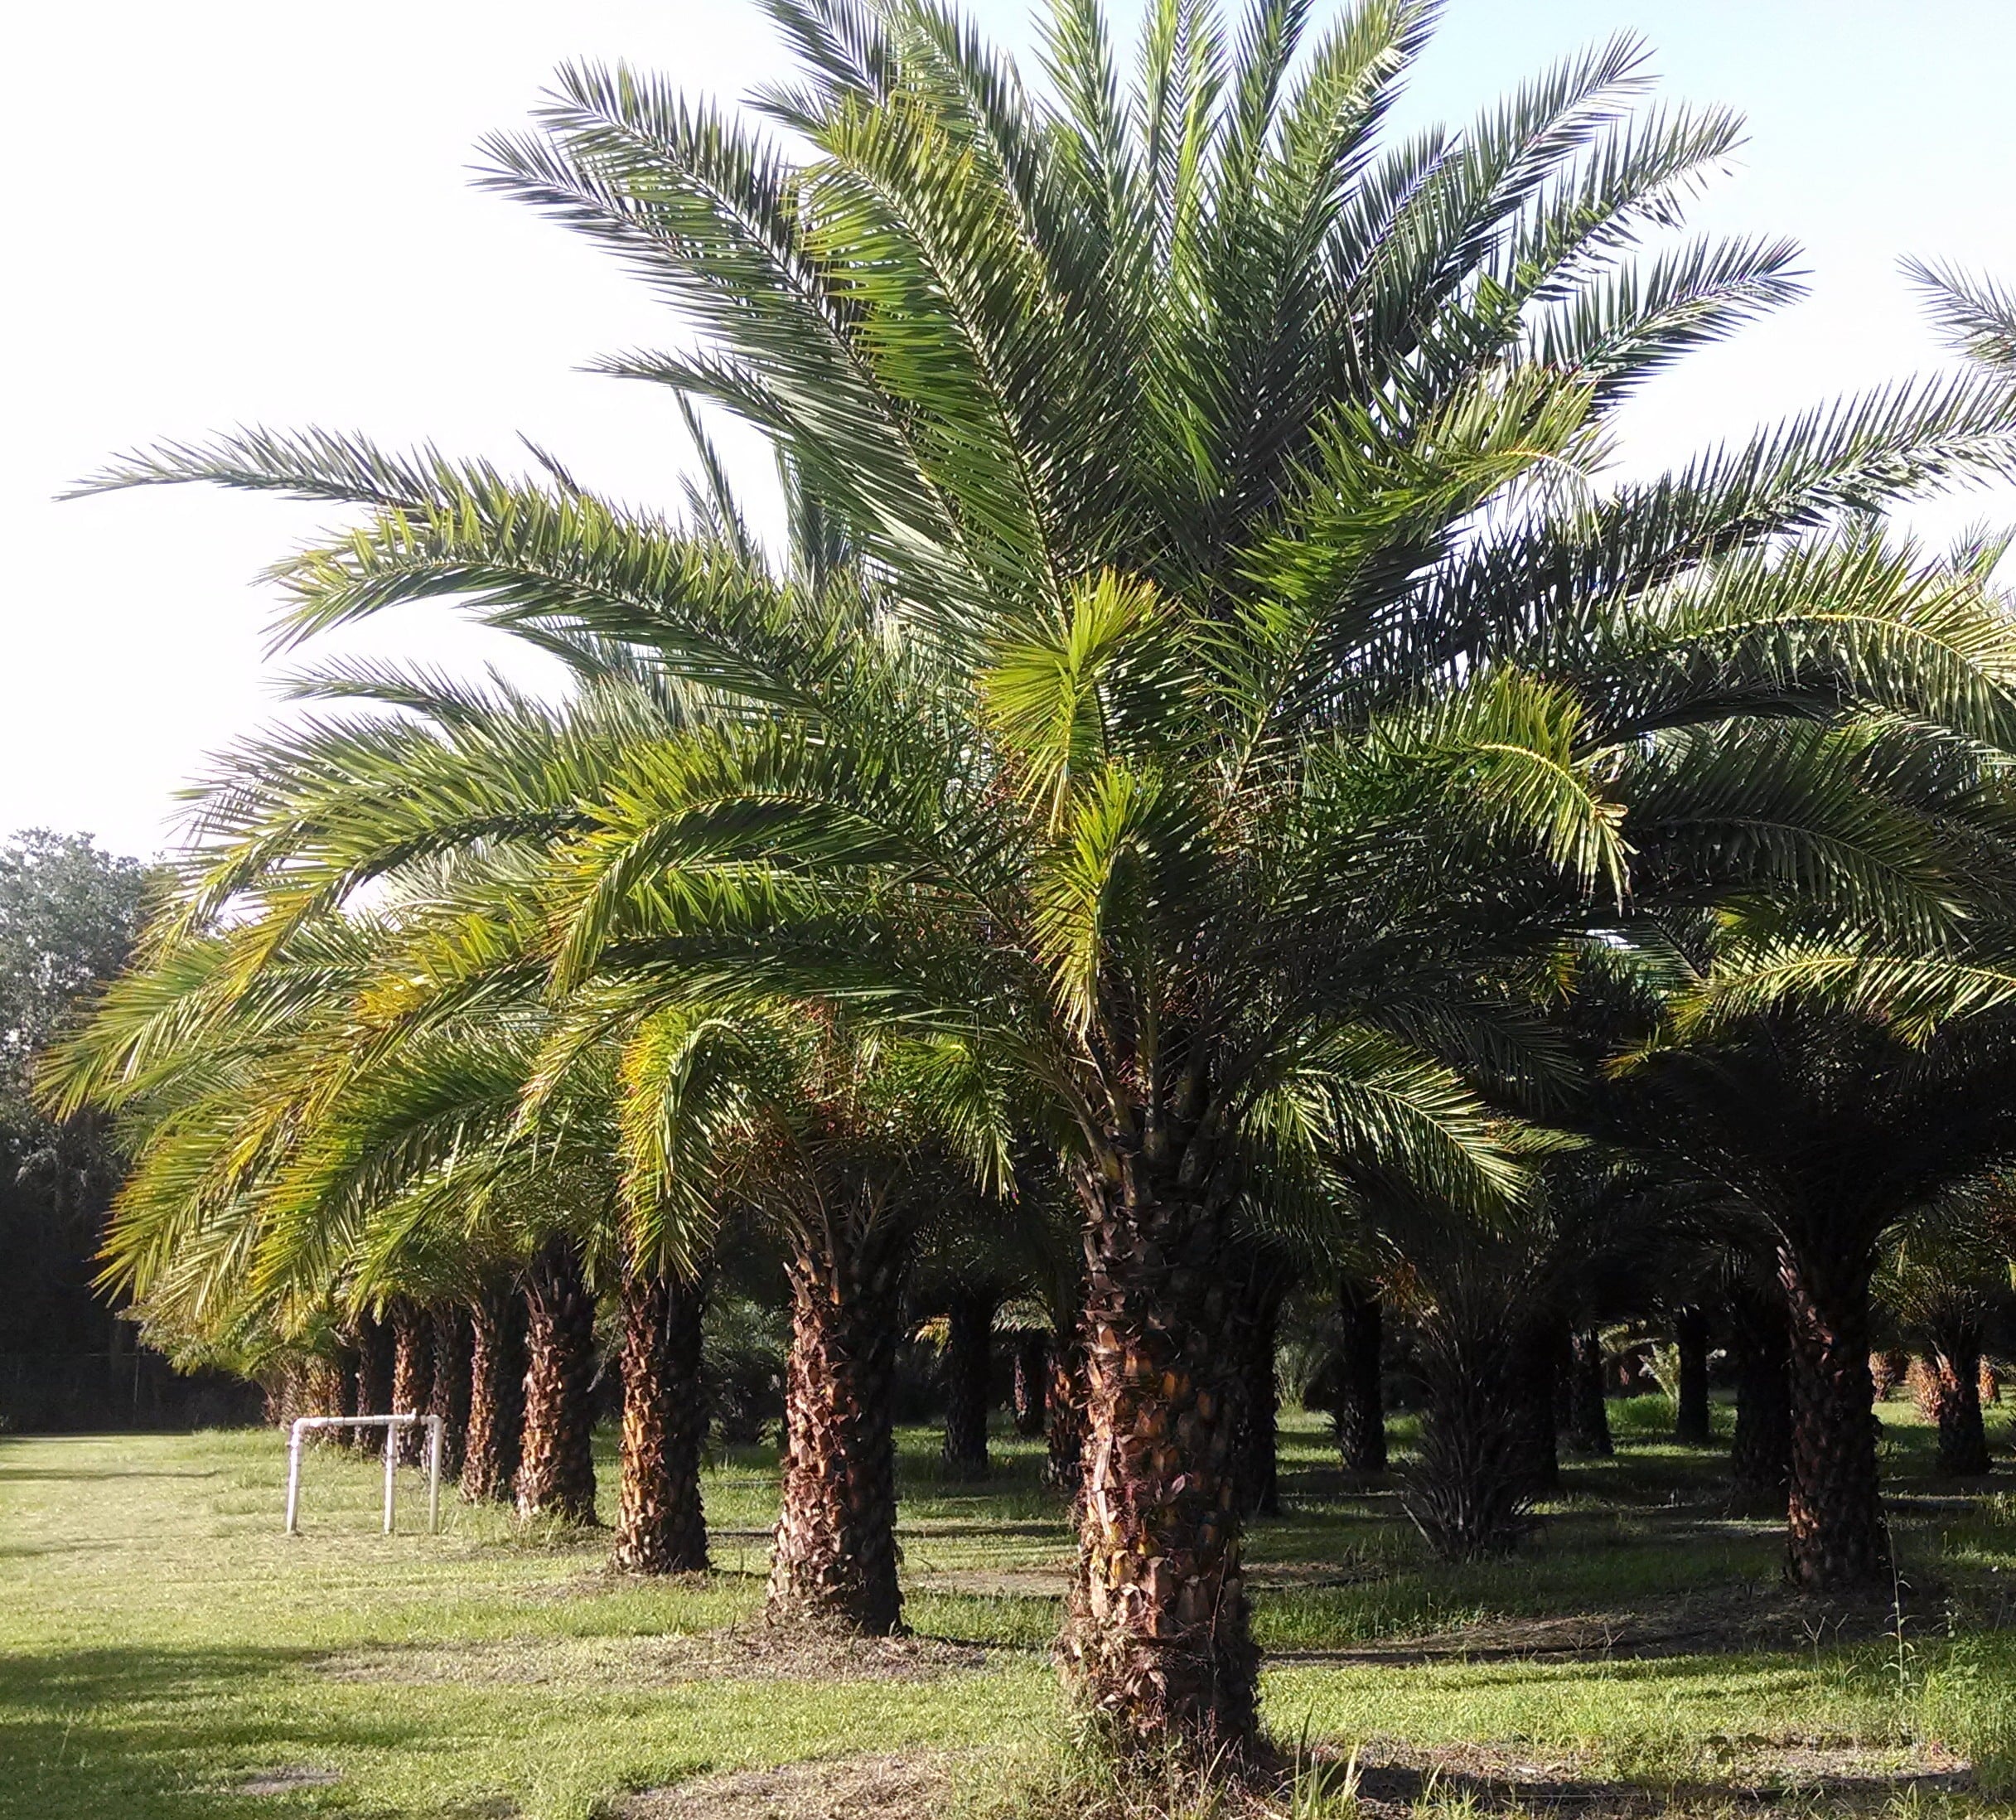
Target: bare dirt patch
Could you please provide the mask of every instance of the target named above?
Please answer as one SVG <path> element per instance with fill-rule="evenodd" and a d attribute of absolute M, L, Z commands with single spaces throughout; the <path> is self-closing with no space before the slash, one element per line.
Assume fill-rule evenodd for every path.
<path fill-rule="evenodd" d="M 930 1570 L 911 1576 L 911 1583 L 920 1589 L 989 1596 L 1059 1600 L 1067 1595 L 1076 1567 L 1066 1561 L 1055 1563 L 998 1568 Z M 1254 1565 L 1245 1571 L 1248 1586 L 1261 1590 L 1317 1590 L 1362 1583 L 1380 1577 L 1382 1570 L 1354 1562 L 1315 1561 Z"/>
<path fill-rule="evenodd" d="M 1482 1620 L 1447 1629 L 1379 1640 L 1334 1650 L 1269 1651 L 1269 1664 L 1414 1665 L 1440 1662 L 1645 1660 L 1684 1655 L 1799 1651 L 1869 1641 L 1894 1634 L 1898 1614 L 1889 1599 L 1828 1600 L 1772 1586 L 1749 1585 L 1636 1602 L 1629 1607 L 1554 1615 Z M 1931 1591 L 1904 1595 L 1902 1612 L 1906 1636 L 1930 1635 L 1944 1621 Z"/>
<path fill-rule="evenodd" d="M 804 1762 L 773 1768 L 714 1774 L 636 1794 L 613 1810 L 621 1820 L 934 1820 L 944 1812 L 957 1759 L 944 1752 L 899 1754 Z"/>
<path fill-rule="evenodd" d="M 254 1796 L 275 1796 L 290 1793 L 302 1789 L 333 1785 L 341 1780 L 339 1771 L 309 1765 L 288 1765 L 259 1772 L 239 1785 L 238 1793 Z"/>
<path fill-rule="evenodd" d="M 758 1624 L 684 1636 L 593 1638 L 358 1649 L 333 1653 L 314 1664 L 317 1672 L 332 1679 L 352 1682 L 636 1687 L 703 1680 L 806 1682 L 922 1682 L 986 1668 L 994 1653 L 982 1646 L 914 1637 L 862 1638 L 806 1628 L 776 1632 Z"/>
<path fill-rule="evenodd" d="M 1357 1755 L 1359 1808 L 1368 1820 L 1403 1820 L 1426 1799 L 1454 1802 L 1483 1811 L 1566 1809 L 1592 1816 L 1651 1816 L 1820 1803 L 1835 1811 L 1892 1808 L 1902 1796 L 1960 1790 L 1971 1785 L 1966 1762 L 1936 1746 L 1883 1749 L 1827 1740 L 1731 1740 L 1715 1750 L 1719 1761 L 1704 1774 L 1687 1779 L 1634 1782 L 1603 1774 L 1593 1753 L 1491 1743 L 1424 1746 L 1373 1740 Z"/>

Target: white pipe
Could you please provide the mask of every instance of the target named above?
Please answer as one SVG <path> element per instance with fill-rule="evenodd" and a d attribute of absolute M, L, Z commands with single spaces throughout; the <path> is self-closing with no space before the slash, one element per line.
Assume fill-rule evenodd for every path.
<path fill-rule="evenodd" d="M 394 1532 L 394 1512 L 396 1450 L 396 1439 L 399 1426 L 409 1424 L 412 1418 L 409 1416 L 404 1421 L 395 1416 L 388 1421 L 384 1453 L 384 1489 L 383 1533 L 389 1536 Z"/>
<path fill-rule="evenodd" d="M 307 1432 L 330 1429 L 384 1426 L 386 1430 L 384 1466 L 384 1533 L 394 1533 L 396 1440 L 399 1430 L 425 1420 L 430 1426 L 430 1531 L 438 1531 L 438 1467 L 441 1446 L 441 1418 L 409 1413 L 349 1417 L 302 1417 L 291 1424 L 285 1525 L 287 1534 L 298 1533 L 299 1483 L 302 1442 Z"/>
<path fill-rule="evenodd" d="M 289 1444 L 288 1474 L 286 1498 L 285 1532 L 290 1535 L 297 1533 L 298 1495 L 302 1442 L 304 1428 L 311 1419 L 297 1419 L 292 1426 Z"/>
<path fill-rule="evenodd" d="M 430 1415 L 427 1419 L 429 1430 L 428 1445 L 429 1490 L 428 1494 L 428 1529 L 430 1534 L 438 1534 L 439 1531 L 440 1475 L 443 1436 L 443 1421 L 438 1415 Z"/>

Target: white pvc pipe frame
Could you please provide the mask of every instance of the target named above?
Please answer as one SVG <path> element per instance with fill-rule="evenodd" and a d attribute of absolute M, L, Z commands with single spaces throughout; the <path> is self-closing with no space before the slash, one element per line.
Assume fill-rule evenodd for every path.
<path fill-rule="evenodd" d="M 409 1413 L 349 1417 L 301 1417 L 291 1424 L 285 1515 L 285 1532 L 297 1534 L 302 1440 L 307 1430 L 384 1426 L 383 1533 L 394 1533 L 394 1494 L 397 1455 L 396 1440 L 399 1430 L 424 1422 L 428 1428 L 428 1532 L 438 1533 L 440 1470 L 442 1446 L 442 1421 L 439 1416 Z"/>

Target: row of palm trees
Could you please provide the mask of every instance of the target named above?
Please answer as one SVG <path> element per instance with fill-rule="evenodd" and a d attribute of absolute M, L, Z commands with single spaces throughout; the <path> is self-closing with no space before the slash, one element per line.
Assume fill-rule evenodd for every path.
<path fill-rule="evenodd" d="M 1353 1266 L 1410 1311 L 1432 1398 L 1420 1518 L 1453 1552 L 1501 1546 L 1524 1508 L 1509 1389 L 1578 1285 L 1657 1232 L 1761 1258 L 1791 1360 L 1791 1571 L 1814 1586 L 1868 1579 L 1885 1560 L 1869 1403 L 1869 1283 L 1888 1235 L 2006 1155 L 2016 639 L 1988 540 L 1936 558 L 1885 526 L 1888 506 L 2016 467 L 2016 390 L 1994 363 L 1821 407 L 1645 481 L 1610 472 L 1619 412 L 1679 356 L 1798 293 L 1788 244 L 1690 240 L 1640 255 L 1738 140 L 1727 113 L 1641 107 L 1643 51 L 1620 40 L 1544 73 L 1468 128 L 1382 144 L 1382 126 L 1433 22 L 1424 0 L 1361 0 L 1320 31 L 1298 0 L 1263 0 L 1233 29 L 1203 0 L 1155 0 L 1126 60 L 1093 0 L 1055 0 L 1039 85 L 933 0 L 766 0 L 800 75 L 730 113 L 626 68 L 565 70 L 534 132 L 486 143 L 486 180 L 608 246 L 673 308 L 678 343 L 607 367 L 673 391 L 700 457 L 683 510 L 666 517 L 599 499 L 544 454 L 537 479 L 324 433 L 249 433 L 129 457 L 94 486 L 212 482 L 336 505 L 344 527 L 278 565 L 284 643 L 441 597 L 565 666 L 561 698 L 371 664 L 325 665 L 297 683 L 320 712 L 226 754 L 201 794 L 181 881 L 136 966 L 54 1069 L 56 1095 L 123 1109 L 138 1154 L 111 1243 L 114 1275 L 167 1319 L 296 1329 L 426 1279 L 527 1258 L 534 1322 L 577 1322 L 582 1256 L 618 1280 L 636 1333 L 673 1324 L 714 1259 L 760 1228 L 784 1254 L 793 1315 L 774 1609 L 895 1621 L 888 1380 L 903 1262 L 921 1232 L 1071 1212 L 1071 1401 L 1082 1428 L 1079 1558 L 1061 1651 L 1076 1696 L 1122 1752 L 1176 1744 L 1235 1759 L 1258 1735 L 1239 1490 L 1270 1246 Z M 700 424 L 703 409 L 750 425 L 776 453 L 785 534 L 759 538 Z M 1941 307 L 1990 356 L 1998 298 L 1948 285 Z"/>

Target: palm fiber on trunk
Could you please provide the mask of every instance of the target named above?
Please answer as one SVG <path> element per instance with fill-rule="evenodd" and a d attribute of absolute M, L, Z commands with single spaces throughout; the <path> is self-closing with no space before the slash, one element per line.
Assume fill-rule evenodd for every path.
<path fill-rule="evenodd" d="M 1340 1340 L 1332 1387 L 1332 1416 L 1342 1466 L 1346 1473 L 1371 1475 L 1385 1474 L 1388 1465 L 1382 1366 L 1383 1313 L 1378 1285 L 1347 1271 L 1340 1276 L 1337 1302 Z"/>
<path fill-rule="evenodd" d="M 432 1310 L 433 1352 L 429 1411 L 442 1421 L 442 1474 L 447 1479 L 458 1479 L 465 1463 L 472 1385 L 471 1324 L 467 1309 L 457 1304 L 443 1304 Z"/>
<path fill-rule="evenodd" d="M 1709 1375 L 1709 1327 L 1706 1309 L 1690 1304 L 1675 1310 L 1674 1326 L 1678 1363 L 1675 1439 L 1683 1444 L 1705 1445 L 1712 1439 Z"/>
<path fill-rule="evenodd" d="M 1980 1398 L 1980 1338 L 1977 1328 L 1956 1322 L 1936 1332 L 1927 1362 L 1934 1420 L 1937 1429 L 1936 1470 L 1956 1478 L 1987 1475 L 1992 1467 Z"/>
<path fill-rule="evenodd" d="M 1730 1508 L 1742 1513 L 1782 1515 L 1786 1509 L 1792 1441 L 1789 1358 L 1790 1334 L 1782 1295 L 1764 1296 L 1740 1290 L 1730 1298 L 1731 1329 L 1736 1382 L 1735 1425 L 1731 1451 Z"/>
<path fill-rule="evenodd" d="M 367 1314 L 358 1318 L 355 1329 L 358 1360 L 355 1413 L 360 1415 L 384 1415 L 392 1411 L 393 1335 L 389 1324 Z M 360 1429 L 354 1431 L 355 1449 L 365 1452 L 383 1444 L 383 1430 Z"/>
<path fill-rule="evenodd" d="M 1246 1306 L 1230 1275 L 1229 1208 L 1150 1174 L 1143 1159 L 1123 1158 L 1120 1180 L 1085 1179 L 1087 1276 L 1082 1329 L 1086 1402 L 1079 1559 L 1059 1651 L 1078 1698 L 1124 1759 L 1178 1753 L 1199 1763 L 1246 1756 L 1257 1743 L 1256 1667 L 1241 1562 L 1238 1451 L 1247 1387 Z"/>
<path fill-rule="evenodd" d="M 426 1311 L 403 1297 L 394 1301 L 389 1315 L 394 1343 L 392 1392 L 393 1413 L 426 1415 L 429 1408 L 433 1358 L 432 1323 Z M 399 1430 L 396 1442 L 396 1455 L 399 1464 L 417 1466 L 423 1462 L 425 1449 L 425 1429 L 417 1422 Z"/>
<path fill-rule="evenodd" d="M 515 1484 L 517 1511 L 522 1517 L 547 1517 L 579 1525 L 594 1522 L 596 1482 L 592 1449 L 595 1302 L 586 1285 L 579 1246 L 571 1240 L 556 1237 L 543 1245 L 525 1275 L 528 1318 L 525 1405 L 521 1459 Z"/>
<path fill-rule="evenodd" d="M 786 1372 L 782 1507 L 775 1534 L 766 1614 L 774 1621 L 815 1623 L 864 1635 L 889 1634 L 900 1628 L 892 1422 L 893 1377 L 907 1236 L 887 1224 L 867 1221 L 837 1228 L 831 1246 L 810 1243 L 797 1247 L 786 1266 L 792 1299 L 792 1338 Z"/>
<path fill-rule="evenodd" d="M 1017 1334 L 1013 1356 L 1012 1408 L 1013 1426 L 1018 1435 L 1030 1439 L 1044 1432 L 1047 1399 L 1048 1347 L 1046 1338 L 1040 1331 L 1025 1330 Z"/>
<path fill-rule="evenodd" d="M 699 1474 L 706 1419 L 700 1377 L 704 1287 L 659 1272 L 626 1275 L 621 1287 L 623 1327 L 620 1514 L 612 1562 L 621 1571 L 654 1574 L 703 1572 L 709 1565 Z"/>
<path fill-rule="evenodd" d="M 992 1324 L 999 1293 L 990 1285 L 962 1285 L 951 1292 L 947 1303 L 947 1339 L 942 1363 L 946 1409 L 941 1455 L 949 1476 L 976 1480 L 986 1477 L 989 1468 L 987 1422 L 992 1367 Z"/>
<path fill-rule="evenodd" d="M 1564 1348 L 1564 1326 L 1558 1317 L 1542 1314 L 1522 1324 L 1513 1356 L 1517 1428 L 1530 1486 L 1535 1494 L 1544 1495 L 1559 1488 L 1558 1369 Z"/>
<path fill-rule="evenodd" d="M 510 1502 L 520 1463 L 524 1411 L 525 1299 L 513 1284 L 494 1284 L 473 1300 L 470 1306 L 471 1333 L 470 1412 L 460 1488 L 463 1497 L 476 1502 Z"/>
<path fill-rule="evenodd" d="M 1594 1329 L 1584 1328 L 1571 1335 L 1566 1366 L 1566 1443 L 1573 1452 L 1589 1457 L 1611 1457 L 1614 1450 L 1603 1379 L 1603 1352 L 1601 1337 Z"/>
<path fill-rule="evenodd" d="M 1288 1283 L 1288 1274 L 1278 1259 L 1261 1257 L 1249 1261 L 1241 1288 L 1245 1302 L 1240 1339 L 1245 1387 L 1235 1464 L 1242 1513 L 1250 1516 L 1279 1516 L 1279 1397 L 1276 1353 L 1279 1311 Z"/>
<path fill-rule="evenodd" d="M 1085 1393 L 1081 1342 L 1075 1334 L 1056 1338 L 1051 1348 L 1046 1429 L 1046 1458 L 1042 1471 L 1045 1484 L 1070 1494 L 1075 1500 L 1082 1488 Z"/>
<path fill-rule="evenodd" d="M 1888 1577 L 1890 1557 L 1878 1480 L 1873 1381 L 1869 1372 L 1869 1269 L 1831 1258 L 1801 1256 L 1788 1248 L 1780 1258 L 1789 1317 L 1792 1434 L 1788 1504 L 1788 1578 L 1800 1586 L 1829 1591 L 1880 1583 Z"/>

